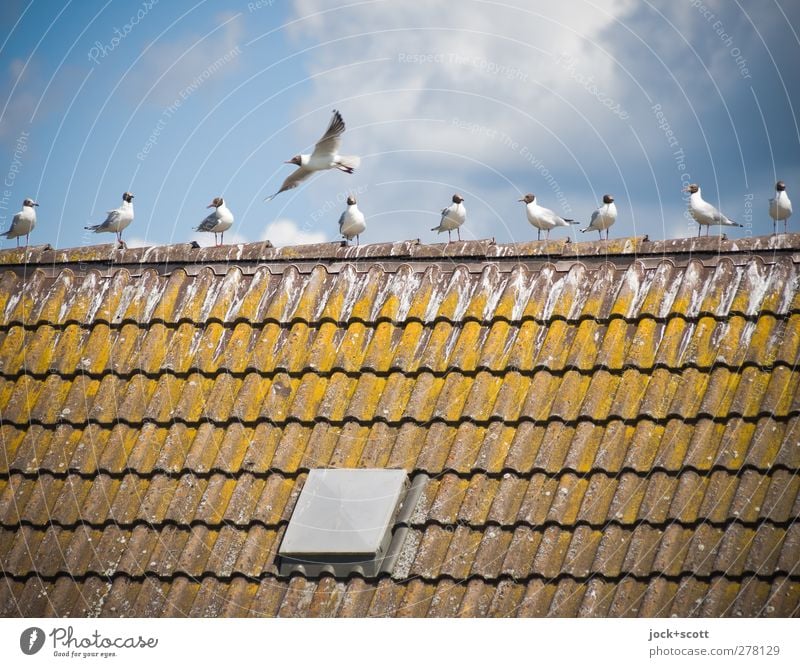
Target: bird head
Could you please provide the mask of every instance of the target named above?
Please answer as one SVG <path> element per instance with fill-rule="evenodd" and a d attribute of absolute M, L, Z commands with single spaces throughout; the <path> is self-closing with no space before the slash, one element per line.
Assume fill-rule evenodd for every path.
<path fill-rule="evenodd" d="M 603 203 L 605 204 L 609 204 L 614 202 L 614 197 L 610 195 L 606 194 L 603 198 Z"/>
<path fill-rule="evenodd" d="M 786 190 L 786 186 L 784 182 L 779 180 L 776 184 L 776 191 L 781 192 L 779 191 L 784 191 Z"/>
<path fill-rule="evenodd" d="M 217 197 L 212 200 L 212 202 L 206 207 L 209 208 L 217 208 L 223 205 L 224 201 L 222 197 Z"/>
<path fill-rule="evenodd" d="M 356 200 L 354 196 L 350 195 L 347 199 L 347 204 L 348 206 L 357 204 L 356 203 Z"/>
<path fill-rule="evenodd" d="M 691 184 L 689 185 L 683 189 L 684 192 L 688 192 L 692 194 L 698 193 L 700 191 L 700 187 L 696 184 Z"/>
<path fill-rule="evenodd" d="M 458 204 L 463 202 L 464 198 L 459 194 L 454 194 L 452 198 L 453 203 L 454 203 Z"/>
<path fill-rule="evenodd" d="M 32 207 L 39 206 L 39 204 L 28 198 L 26 198 L 23 203 L 23 207 Z"/>
<path fill-rule="evenodd" d="M 133 193 L 128 192 L 124 192 L 122 196 L 123 201 L 130 203 L 131 203 L 134 197 Z"/>
<path fill-rule="evenodd" d="M 301 159 L 300 155 L 297 155 L 284 163 L 288 164 L 294 164 L 298 166 L 301 166 Z"/>
<path fill-rule="evenodd" d="M 535 200 L 535 195 L 531 193 L 527 194 L 522 198 L 517 201 L 522 202 L 523 202 L 527 204 L 533 203 Z"/>

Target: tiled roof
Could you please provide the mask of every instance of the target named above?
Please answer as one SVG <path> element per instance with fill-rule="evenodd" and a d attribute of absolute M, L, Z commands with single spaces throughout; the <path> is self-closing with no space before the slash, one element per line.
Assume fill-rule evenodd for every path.
<path fill-rule="evenodd" d="M 0 252 L 0 615 L 563 616 L 800 616 L 800 284 L 800 234 L 729 241 L 710 238 L 662 242 L 634 239 L 568 244 L 557 242 L 498 245 L 488 240 L 431 246 L 411 242 L 345 248 L 334 244 L 278 249 L 259 244 L 197 250 L 185 245 L 123 251 L 107 246 L 59 251 L 43 247 Z M 392 467 L 430 479 L 405 525 L 407 536 L 391 577 L 279 576 L 274 557 L 308 470 L 323 467 Z"/>

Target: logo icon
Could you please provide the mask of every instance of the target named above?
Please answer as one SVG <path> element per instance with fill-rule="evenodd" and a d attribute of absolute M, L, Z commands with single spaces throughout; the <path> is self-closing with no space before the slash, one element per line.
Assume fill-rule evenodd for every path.
<path fill-rule="evenodd" d="M 23 653 L 27 655 L 31 655 L 35 654 L 43 647 L 45 639 L 45 635 L 42 629 L 34 626 L 23 631 L 20 637 L 20 647 Z"/>

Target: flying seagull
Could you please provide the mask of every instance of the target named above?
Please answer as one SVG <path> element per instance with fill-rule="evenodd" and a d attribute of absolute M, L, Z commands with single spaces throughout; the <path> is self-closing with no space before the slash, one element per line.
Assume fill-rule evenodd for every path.
<path fill-rule="evenodd" d="M 106 219 L 101 223 L 97 225 L 86 226 L 85 229 L 94 231 L 96 233 L 110 232 L 116 234 L 118 243 L 122 244 L 122 232 L 134 219 L 133 202 L 134 195 L 128 191 L 122 194 L 122 204 L 118 208 L 108 211 Z"/>
<path fill-rule="evenodd" d="M 773 234 L 777 233 L 777 221 L 781 219 L 784 223 L 784 233 L 787 233 L 787 222 L 792 213 L 792 207 L 791 202 L 786 192 L 786 187 L 783 181 L 776 182 L 776 197 L 769 199 L 769 212 L 770 216 L 773 220 Z"/>
<path fill-rule="evenodd" d="M 342 236 L 348 241 L 355 237 L 357 241 L 357 246 L 360 241 L 360 233 L 364 232 L 366 228 L 365 216 L 358 208 L 355 197 L 351 195 L 347 200 L 347 208 L 341 215 L 339 221 L 339 230 Z"/>
<path fill-rule="evenodd" d="M 698 223 L 698 237 L 700 236 L 701 226 L 705 225 L 707 229 L 707 237 L 709 234 L 709 229 L 711 225 L 742 227 L 744 226 L 729 219 L 720 212 L 713 206 L 702 199 L 700 186 L 696 184 L 690 184 L 684 190 L 690 192 L 689 210 L 692 216 Z"/>
<path fill-rule="evenodd" d="M 345 129 L 345 124 L 339 111 L 334 110 L 331 121 L 324 135 L 316 144 L 312 154 L 299 154 L 288 160 L 285 164 L 295 164 L 298 168 L 287 177 L 278 191 L 264 200 L 269 201 L 282 192 L 295 188 L 315 172 L 335 168 L 350 174 L 360 165 L 360 158 L 356 156 L 344 156 L 338 154 Z"/>
<path fill-rule="evenodd" d="M 466 219 L 466 210 L 463 204 L 464 199 L 458 194 L 454 194 L 452 198 L 452 204 L 442 210 L 440 224 L 430 230 L 439 232 L 448 231 L 448 242 L 451 242 L 451 232 L 455 229 L 458 235 L 458 239 L 460 242 L 460 226 L 463 225 Z"/>
<path fill-rule="evenodd" d="M 603 198 L 603 204 L 592 213 L 590 223 L 588 227 L 580 231 L 582 232 L 593 231 L 597 230 L 602 241 L 602 231 L 606 230 L 606 240 L 608 240 L 608 228 L 616 222 L 617 212 L 613 196 L 606 194 Z"/>
<path fill-rule="evenodd" d="M 234 217 L 232 213 L 225 203 L 223 197 L 217 197 L 206 207 L 216 209 L 204 219 L 196 229 L 197 231 L 214 233 L 215 239 L 215 245 L 222 245 L 224 240 L 224 232 L 228 230 L 232 225 L 234 221 Z M 218 243 L 217 239 L 217 234 L 221 235 Z"/>
<path fill-rule="evenodd" d="M 565 219 L 559 216 L 552 210 L 542 207 L 537 204 L 535 195 L 531 194 L 527 194 L 522 198 L 517 201 L 526 203 L 526 213 L 529 223 L 537 229 L 537 240 L 541 240 L 541 231 L 545 231 L 547 240 L 552 229 L 559 226 L 568 227 L 572 224 L 581 224 L 569 219 Z"/>
<path fill-rule="evenodd" d="M 28 244 L 30 233 L 36 225 L 36 214 L 35 209 L 39 204 L 30 199 L 26 198 L 23 203 L 23 207 L 21 211 L 14 215 L 9 229 L 1 235 L 9 239 L 17 238 L 17 247 L 19 247 L 19 237 L 26 236 L 26 248 Z"/>

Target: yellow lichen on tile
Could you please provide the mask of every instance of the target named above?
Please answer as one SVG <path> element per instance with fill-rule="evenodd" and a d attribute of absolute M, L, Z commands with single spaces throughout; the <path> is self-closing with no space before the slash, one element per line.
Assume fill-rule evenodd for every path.
<path fill-rule="evenodd" d="M 331 351 L 335 353 L 335 359 L 332 363 L 333 367 L 340 368 L 350 371 L 355 371 L 361 368 L 364 354 L 367 348 L 370 332 L 366 326 L 359 322 L 351 322 L 345 331 L 337 350 L 332 344 Z"/>
<path fill-rule="evenodd" d="M 481 352 L 481 343 L 486 329 L 476 321 L 468 321 L 463 324 L 459 335 L 455 329 L 452 334 L 457 336 L 456 340 L 448 359 L 443 359 L 447 366 L 457 368 L 464 371 L 474 371 L 477 365 L 478 359 Z"/>
<path fill-rule="evenodd" d="M 57 334 L 53 327 L 48 325 L 40 325 L 35 332 L 30 332 L 25 345 L 21 351 L 21 367 L 28 372 L 39 374 L 46 372 L 49 367 L 53 352 L 54 342 Z"/>

